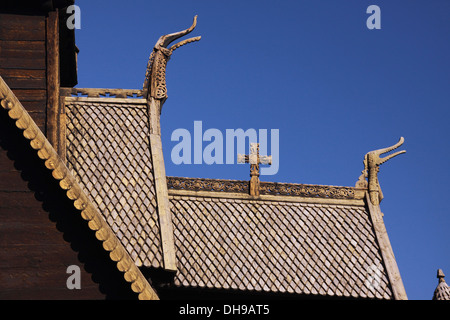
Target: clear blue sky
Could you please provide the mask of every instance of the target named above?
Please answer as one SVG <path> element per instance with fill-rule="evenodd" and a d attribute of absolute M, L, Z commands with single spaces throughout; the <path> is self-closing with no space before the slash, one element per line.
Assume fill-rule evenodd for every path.
<path fill-rule="evenodd" d="M 202 41 L 175 50 L 167 69 L 168 98 L 162 111 L 162 135 L 167 175 L 247 180 L 249 176 L 249 165 L 174 165 L 170 160 L 171 149 L 177 144 L 169 139 L 176 128 L 185 128 L 192 132 L 194 121 L 203 121 L 203 129 L 216 128 L 225 133 L 225 129 L 280 129 L 280 167 L 277 175 L 261 177 L 266 181 L 353 186 L 361 173 L 365 152 L 393 145 L 403 135 L 406 153 L 382 165 L 379 177 L 384 196 L 381 207 L 392 246 L 409 299 L 430 299 L 437 284 L 436 270 L 441 267 L 450 279 L 450 208 L 447 203 L 450 192 L 449 146 L 450 130 L 450 0 L 386 1 L 382 0 L 232 1 L 201 0 L 189 1 L 120 1 L 76 0 L 81 9 L 81 29 L 76 31 L 76 41 L 79 48 L 79 87 L 140 89 L 144 80 L 147 61 L 154 44 L 161 35 L 178 31 L 190 26 L 194 15 L 198 15 L 198 25 L 192 36 L 202 35 Z M 370 30 L 366 27 L 367 7 L 374 4 L 381 8 L 381 30 Z"/>

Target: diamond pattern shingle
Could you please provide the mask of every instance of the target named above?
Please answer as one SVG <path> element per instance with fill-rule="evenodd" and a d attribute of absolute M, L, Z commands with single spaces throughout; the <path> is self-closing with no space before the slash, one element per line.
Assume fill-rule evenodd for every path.
<path fill-rule="evenodd" d="M 179 271 L 174 279 L 177 286 L 250 290 L 336 296 L 390 299 L 392 294 L 372 227 L 368 213 L 364 207 L 343 205 L 305 204 L 290 202 L 179 196 L 173 194 L 171 201 Z"/>
<path fill-rule="evenodd" d="M 247 193 L 242 191 L 243 197 L 228 197 L 226 192 L 209 191 L 216 195 L 200 196 L 193 193 L 169 195 L 171 209 L 178 270 L 174 279 L 175 286 L 196 287 L 348 297 L 391 299 L 393 295 L 368 211 L 363 205 L 302 203 L 300 196 L 285 201 L 265 200 L 257 200 L 246 198 Z M 161 241 L 151 156 L 149 146 L 149 117 L 145 103 L 109 102 L 105 103 L 87 99 L 70 99 L 66 101 L 67 145 L 67 164 L 138 266 L 158 268 L 162 267 Z M 236 193 L 247 184 L 240 182 L 221 183 L 211 180 L 213 187 L 226 188 Z M 338 198 L 355 198 L 352 192 L 347 196 Z"/>
<path fill-rule="evenodd" d="M 76 177 L 81 186 L 87 191 L 91 201 L 95 203 L 107 222 L 122 242 L 137 265 L 160 267 L 162 259 L 161 254 L 159 225 L 156 207 L 154 182 L 149 144 L 148 116 L 146 105 L 132 104 L 89 102 L 70 102 L 66 106 L 67 138 L 67 160 L 68 166 Z"/>

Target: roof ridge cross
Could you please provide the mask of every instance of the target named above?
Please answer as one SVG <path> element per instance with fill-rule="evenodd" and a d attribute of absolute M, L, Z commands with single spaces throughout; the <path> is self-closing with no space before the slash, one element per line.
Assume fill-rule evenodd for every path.
<path fill-rule="evenodd" d="M 260 156 L 259 151 L 259 143 L 250 143 L 250 154 L 246 155 L 238 154 L 237 163 L 250 163 L 250 178 L 251 176 L 250 184 L 250 188 L 249 188 L 251 196 L 259 196 L 260 192 L 259 191 L 260 182 L 259 177 L 260 173 L 259 166 L 261 164 L 265 164 L 272 165 L 272 156 Z"/>

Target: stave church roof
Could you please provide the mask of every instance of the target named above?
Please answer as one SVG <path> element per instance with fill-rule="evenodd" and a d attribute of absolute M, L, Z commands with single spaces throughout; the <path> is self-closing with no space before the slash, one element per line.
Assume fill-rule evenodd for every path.
<path fill-rule="evenodd" d="M 249 195 L 249 181 L 165 177 L 165 196 L 169 204 L 172 228 L 165 228 L 160 225 L 157 190 L 149 132 L 150 116 L 146 100 L 138 97 L 126 98 L 80 96 L 76 93 L 65 98 L 66 118 L 66 162 L 78 182 L 139 267 L 144 268 L 160 268 L 174 271 L 172 286 L 176 288 L 199 288 L 344 297 L 390 299 L 395 297 L 389 272 L 386 266 L 396 260 L 385 261 L 388 256 L 380 245 L 384 236 L 378 233 L 373 221 L 376 213 L 369 210 L 367 189 L 363 187 L 345 187 L 261 182 L 259 197 Z M 162 234 L 169 231 L 173 240 L 172 252 L 163 247 Z M 164 255 L 174 254 L 175 268 L 167 268 L 164 262 Z"/>
<path fill-rule="evenodd" d="M 370 152 L 364 157 L 365 168 L 356 185 L 351 187 L 260 182 L 255 176 L 249 181 L 170 177 L 166 176 L 160 128 L 160 115 L 166 98 L 165 67 L 174 50 L 190 42 L 199 41 L 200 37 L 190 38 L 168 48 L 171 42 L 191 32 L 197 23 L 195 18 L 193 25 L 184 31 L 160 37 L 150 57 L 143 89 L 87 89 L 61 88 L 53 129 L 58 141 L 48 139 L 4 80 L 0 77 L 0 97 L 2 108 L 23 132 L 25 137 L 55 178 L 103 246 L 131 286 L 141 299 L 156 298 L 159 290 L 208 289 L 224 292 L 290 294 L 296 297 L 338 297 L 384 299 L 406 299 L 406 294 L 384 224 L 380 207 L 383 196 L 377 178 L 378 166 L 399 153 L 383 158 L 379 156 L 396 148 L 403 143 L 403 139 L 393 147 Z"/>

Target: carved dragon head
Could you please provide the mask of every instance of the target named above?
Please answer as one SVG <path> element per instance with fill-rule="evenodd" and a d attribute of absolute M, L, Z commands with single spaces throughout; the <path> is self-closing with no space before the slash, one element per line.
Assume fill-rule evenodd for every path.
<path fill-rule="evenodd" d="M 167 97 L 166 81 L 165 77 L 166 71 L 166 66 L 174 50 L 184 45 L 193 42 L 198 41 L 202 38 L 199 36 L 183 40 L 173 45 L 169 49 L 168 47 L 171 43 L 193 31 L 197 23 L 197 16 L 195 16 L 193 23 L 188 29 L 167 35 L 161 36 L 155 45 L 148 62 L 145 81 L 144 80 L 143 90 L 153 98 L 164 101 Z"/>
<path fill-rule="evenodd" d="M 159 39 L 155 45 L 155 49 L 157 49 L 157 50 L 162 48 L 167 49 L 168 45 L 172 43 L 174 41 L 188 34 L 194 30 L 196 26 L 197 22 L 197 16 L 195 16 L 193 22 L 193 24 L 188 29 L 174 33 L 162 36 Z M 198 41 L 202 38 L 199 35 L 198 37 L 188 38 L 190 39 L 183 40 L 172 46 L 168 49 L 170 53 L 174 51 L 176 49 L 188 43 Z"/>
<path fill-rule="evenodd" d="M 382 155 L 398 148 L 404 143 L 404 139 L 405 138 L 401 137 L 398 142 L 394 145 L 390 147 L 368 152 L 365 156 L 364 162 L 365 168 L 366 170 L 370 168 L 376 167 L 377 168 L 382 164 L 391 159 L 401 154 L 406 153 L 406 151 L 404 150 L 394 153 L 383 158 L 379 157 Z"/>
<path fill-rule="evenodd" d="M 399 151 L 395 153 L 389 155 L 385 157 L 380 156 L 384 154 L 394 150 L 400 147 L 404 143 L 404 139 L 405 138 L 401 137 L 398 142 L 394 145 L 390 147 L 371 151 L 366 154 L 364 158 L 364 170 L 361 176 L 359 181 L 357 182 L 357 186 L 364 186 L 364 178 L 368 178 L 368 188 L 372 203 L 375 205 L 379 204 L 383 198 L 383 195 L 379 184 L 378 175 L 380 165 L 397 156 L 406 152 L 405 150 Z"/>

